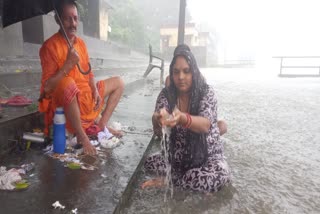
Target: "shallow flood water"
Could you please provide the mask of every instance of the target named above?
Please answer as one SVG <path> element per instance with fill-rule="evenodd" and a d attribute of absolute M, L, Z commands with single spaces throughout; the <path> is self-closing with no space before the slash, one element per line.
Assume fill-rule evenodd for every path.
<path fill-rule="evenodd" d="M 228 127 L 228 133 L 223 136 L 225 149 L 225 155 L 232 171 L 232 183 L 216 194 L 201 194 L 178 190 L 174 190 L 174 197 L 164 204 L 163 198 L 164 190 L 155 188 L 143 190 L 137 185 L 131 197 L 128 208 L 123 213 L 320 213 L 319 199 L 320 195 L 320 172 L 319 168 L 320 162 L 320 117 L 319 113 L 320 105 L 319 97 L 320 91 L 320 78 L 279 78 L 275 75 L 262 75 L 251 69 L 205 69 L 201 71 L 206 77 L 209 84 L 213 84 L 218 97 L 218 117 L 227 121 Z M 138 181 L 139 185 L 150 176 L 142 173 Z"/>

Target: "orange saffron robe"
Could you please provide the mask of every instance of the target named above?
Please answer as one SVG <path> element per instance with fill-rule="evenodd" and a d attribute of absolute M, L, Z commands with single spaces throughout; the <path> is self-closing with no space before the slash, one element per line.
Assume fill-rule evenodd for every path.
<path fill-rule="evenodd" d="M 67 108 L 73 98 L 76 97 L 79 105 L 81 122 L 84 130 L 91 126 L 101 111 L 104 102 L 100 102 L 100 105 L 98 111 L 94 111 L 95 104 L 93 98 L 91 89 L 89 84 L 90 78 L 94 78 L 93 72 L 87 75 L 81 74 L 76 65 L 69 73 L 68 76 L 63 78 L 58 84 L 54 90 L 49 93 L 46 93 L 44 98 L 39 103 L 39 111 L 45 113 L 45 134 L 48 135 L 50 126 L 53 122 L 53 118 L 55 109 L 60 106 Z M 39 53 L 41 61 L 42 73 L 40 93 L 42 94 L 47 80 L 60 70 L 66 61 L 68 52 L 68 45 L 66 39 L 58 32 L 48 39 L 42 46 Z M 79 64 L 83 71 L 87 71 L 89 68 L 88 64 L 89 62 L 89 58 L 86 46 L 84 42 L 81 38 L 77 37 L 74 42 L 73 47 L 79 55 L 80 59 Z M 97 88 L 102 99 L 105 88 L 104 81 L 99 81 L 97 84 Z M 66 127 L 69 132 L 73 134 L 73 129 L 67 117 Z"/>

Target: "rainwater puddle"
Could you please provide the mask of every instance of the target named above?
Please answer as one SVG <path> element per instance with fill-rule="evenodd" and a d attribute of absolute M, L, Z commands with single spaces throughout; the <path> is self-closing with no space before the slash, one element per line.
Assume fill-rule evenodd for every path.
<path fill-rule="evenodd" d="M 214 86 L 218 99 L 218 118 L 223 118 L 228 123 L 228 133 L 223 136 L 226 157 L 232 171 L 232 183 L 224 188 L 220 192 L 212 194 L 204 194 L 174 189 L 172 198 L 168 198 L 167 203 L 163 199 L 166 188 L 149 188 L 142 190 L 140 184 L 152 176 L 145 173 L 143 169 L 139 169 L 139 175 L 129 201 L 123 208 L 121 213 L 197 213 L 210 214 L 219 213 L 223 214 L 230 213 L 320 213 L 319 199 L 320 195 L 320 172 L 319 168 L 320 162 L 320 117 L 319 113 L 320 105 L 319 97 L 320 91 L 320 78 L 280 78 L 270 75 L 259 76 L 254 70 L 220 69 L 206 69 L 204 75 L 207 79 L 208 83 Z M 160 142 L 155 142 L 149 154 L 159 150 Z"/>

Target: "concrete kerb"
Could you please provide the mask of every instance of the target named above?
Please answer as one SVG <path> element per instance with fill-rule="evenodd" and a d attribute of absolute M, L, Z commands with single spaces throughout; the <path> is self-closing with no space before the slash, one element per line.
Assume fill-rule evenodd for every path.
<path fill-rule="evenodd" d="M 155 135 L 153 135 L 140 161 L 126 186 L 125 190 L 124 190 L 120 199 L 113 213 L 116 214 L 121 214 L 123 210 L 127 207 L 131 197 L 133 189 L 138 185 L 138 177 L 140 173 L 140 171 L 143 167 L 143 166 L 148 154 L 150 153 L 151 149 L 156 142 Z"/>

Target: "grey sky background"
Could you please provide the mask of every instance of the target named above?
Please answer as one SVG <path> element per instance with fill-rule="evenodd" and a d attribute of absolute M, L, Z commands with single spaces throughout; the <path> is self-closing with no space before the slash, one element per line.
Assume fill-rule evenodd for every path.
<path fill-rule="evenodd" d="M 253 53 L 256 57 L 261 59 L 268 58 L 272 56 L 283 55 L 320 55 L 320 15 L 319 11 L 320 1 L 312 0 L 225 0 L 187 0 L 187 6 L 191 13 L 194 22 L 207 26 L 216 31 L 223 45 L 228 56 L 235 56 L 249 53 Z"/>

